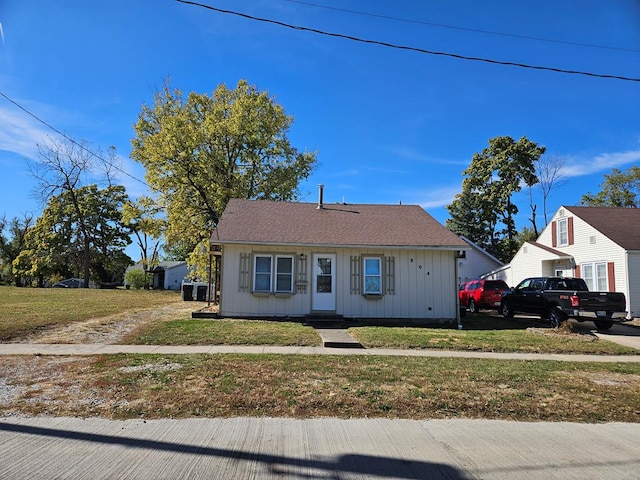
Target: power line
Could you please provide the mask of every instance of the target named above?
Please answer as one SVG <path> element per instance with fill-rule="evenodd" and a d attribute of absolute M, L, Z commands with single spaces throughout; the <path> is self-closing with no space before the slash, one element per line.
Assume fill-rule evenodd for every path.
<path fill-rule="evenodd" d="M 106 164 L 118 171 L 134 180 L 143 184 L 148 188 L 154 189 L 144 181 L 132 175 L 124 170 L 86 147 L 53 126 L 12 99 L 2 92 L 0 92 L 0 95 L 24 112 L 59 135 L 91 155 L 97 158 Z"/>
<path fill-rule="evenodd" d="M 237 16 L 251 20 L 272 24 L 296 30 L 311 32 L 316 34 L 349 40 L 357 42 L 432 55 L 448 57 L 457 59 L 487 63 L 497 65 L 510 66 L 543 71 L 548 71 L 557 73 L 578 75 L 606 79 L 612 79 L 635 82 L 640 82 L 640 78 L 627 77 L 623 76 L 607 74 L 601 74 L 590 72 L 527 64 L 492 59 L 480 57 L 476 57 L 444 52 L 427 50 L 422 48 L 399 45 L 375 40 L 365 39 L 349 35 L 329 32 L 307 27 L 290 24 L 270 19 L 261 18 L 238 12 L 222 9 L 191 1 L 185 0 L 176 0 L 177 2 L 200 7 L 221 13 Z"/>
<path fill-rule="evenodd" d="M 391 16 L 384 15 L 323 5 L 297 0 L 284 0 L 288 2 L 324 9 L 349 13 L 362 16 L 366 16 L 401 22 L 445 28 L 484 34 L 545 42 L 592 48 L 604 49 L 628 52 L 636 53 L 640 53 L 640 50 L 628 48 L 578 42 L 566 41 L 555 39 L 515 34 L 465 27 L 436 23 Z"/>

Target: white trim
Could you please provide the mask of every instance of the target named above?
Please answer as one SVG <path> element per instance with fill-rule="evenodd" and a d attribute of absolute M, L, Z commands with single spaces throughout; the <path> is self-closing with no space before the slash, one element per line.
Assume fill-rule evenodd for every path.
<path fill-rule="evenodd" d="M 337 281 L 337 255 L 334 253 L 325 254 L 321 253 L 314 253 L 312 256 L 312 299 L 312 311 L 329 311 L 334 312 L 336 309 L 336 298 L 337 294 L 336 289 Z M 330 284 L 329 291 L 318 291 L 318 276 L 326 276 L 326 272 L 320 272 L 318 268 L 318 259 L 330 259 Z"/>
<path fill-rule="evenodd" d="M 568 217 L 563 217 L 556 220 L 557 229 L 556 227 L 556 237 L 557 235 L 556 242 L 558 247 L 567 246 L 569 245 L 569 226 Z M 565 230 L 566 240 L 564 243 L 562 240 L 561 224 L 565 224 Z"/>
<path fill-rule="evenodd" d="M 365 295 L 382 295 L 383 291 L 383 269 L 382 258 L 379 256 L 363 256 L 362 267 L 362 276 L 363 280 L 362 293 Z M 367 260 L 376 260 L 378 267 L 378 274 L 367 274 Z M 369 290 L 367 287 L 367 277 L 378 278 L 378 283 L 377 281 L 378 286 L 377 290 Z"/>

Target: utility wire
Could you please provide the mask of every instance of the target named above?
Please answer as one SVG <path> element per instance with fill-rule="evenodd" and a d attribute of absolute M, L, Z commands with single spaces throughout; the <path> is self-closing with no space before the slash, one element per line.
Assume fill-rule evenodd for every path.
<path fill-rule="evenodd" d="M 566 41 L 548 38 L 506 33 L 444 24 L 423 21 L 384 15 L 323 5 L 297 0 L 285 0 L 285 1 L 317 8 L 343 12 L 352 14 L 402 22 L 465 31 L 490 35 L 509 37 L 545 42 L 593 48 L 621 51 L 636 53 L 640 53 L 640 50 L 636 49 L 595 44 Z"/>
<path fill-rule="evenodd" d="M 91 155 L 97 158 L 121 173 L 153 190 L 153 188 L 144 181 L 132 175 L 116 165 L 87 148 L 63 132 L 59 130 L 9 97 L 0 91 L 0 95 L 33 118 L 67 140 Z"/>
<path fill-rule="evenodd" d="M 326 36 L 345 39 L 357 42 L 382 46 L 397 49 L 416 52 L 426 54 L 454 58 L 464 60 L 482 62 L 497 65 L 510 66 L 543 71 L 549 71 L 557 73 L 578 75 L 606 79 L 612 79 L 635 82 L 640 82 L 640 78 L 628 77 L 616 75 L 605 74 L 543 66 L 504 61 L 480 57 L 476 57 L 444 52 L 427 50 L 422 48 L 399 45 L 375 40 L 365 39 L 349 35 L 329 32 L 307 27 L 290 24 L 270 19 L 257 17 L 242 13 L 218 8 L 196 2 L 185 0 L 176 0 L 177 2 L 200 7 L 221 13 L 229 14 L 256 21 L 273 24 L 296 30 L 310 32 Z"/>

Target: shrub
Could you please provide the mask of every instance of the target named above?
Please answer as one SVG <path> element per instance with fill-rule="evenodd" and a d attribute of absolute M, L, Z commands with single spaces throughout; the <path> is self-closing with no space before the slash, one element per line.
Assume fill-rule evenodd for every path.
<path fill-rule="evenodd" d="M 140 289 L 148 285 L 148 275 L 142 269 L 138 268 L 134 268 L 126 272 L 125 277 L 125 285 L 129 285 L 136 289 Z"/>

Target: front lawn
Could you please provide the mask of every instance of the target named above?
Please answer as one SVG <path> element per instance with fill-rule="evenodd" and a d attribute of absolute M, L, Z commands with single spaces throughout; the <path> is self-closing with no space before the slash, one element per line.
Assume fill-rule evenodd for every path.
<path fill-rule="evenodd" d="M 124 339 L 121 343 L 160 345 L 270 345 L 293 346 L 321 346 L 320 338 L 313 328 L 296 322 L 265 321 L 253 320 L 207 320 L 191 319 L 189 320 L 175 320 L 156 324 L 145 331 L 138 331 Z"/>
<path fill-rule="evenodd" d="M 378 327 L 374 326 L 349 328 L 348 332 L 367 348 L 416 349 L 439 349 L 495 352 L 546 353 L 628 355 L 640 354 L 638 350 L 599 339 L 593 335 L 581 333 L 569 323 L 558 329 L 553 329 L 536 322 L 523 319 L 508 320 L 486 314 L 470 314 L 463 321 L 463 329 L 424 327 Z"/>
<path fill-rule="evenodd" d="M 170 291 L 154 291 L 114 289 L 23 288 L 0 286 L 0 341 L 7 341 L 39 331 L 47 328 L 124 312 L 169 304 L 180 300 L 180 292 Z"/>
<path fill-rule="evenodd" d="M 442 418 L 478 418 L 529 421 L 616 422 L 640 422 L 640 364 L 497 360 L 485 359 L 301 355 L 224 355 L 107 355 L 100 357 L 6 357 L 0 364 L 0 373 L 13 393 L 10 400 L 0 403 L 0 415 L 100 416 L 110 418 L 174 418 L 255 416 L 307 418 L 328 416 L 346 418 L 378 417 L 423 419 Z"/>

